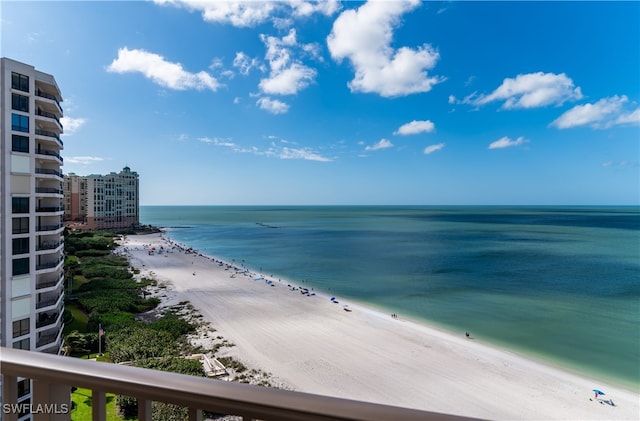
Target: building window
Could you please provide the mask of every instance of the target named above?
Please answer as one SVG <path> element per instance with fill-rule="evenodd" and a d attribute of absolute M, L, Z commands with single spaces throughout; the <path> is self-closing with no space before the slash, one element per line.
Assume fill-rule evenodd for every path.
<path fill-rule="evenodd" d="M 19 135 L 14 135 L 16 134 L 12 135 L 12 151 L 17 152 L 24 152 L 28 153 L 29 151 L 29 138 L 25 136 Z"/>
<path fill-rule="evenodd" d="M 12 72 L 12 88 L 15 89 L 25 92 L 29 92 L 29 77 L 18 73 Z"/>
<path fill-rule="evenodd" d="M 12 96 L 12 109 L 25 112 L 29 112 L 29 97 L 13 93 Z"/>
<path fill-rule="evenodd" d="M 29 253 L 29 239 L 28 237 L 26 238 L 17 238 L 12 240 L 12 245 L 13 255 L 16 255 Z"/>
<path fill-rule="evenodd" d="M 26 258 L 13 259 L 12 264 L 13 262 L 12 275 L 15 276 L 21 275 L 25 274 L 29 274 L 29 261 L 30 259 L 28 257 Z"/>
<path fill-rule="evenodd" d="M 18 398 L 27 395 L 31 392 L 31 387 L 30 389 L 31 384 L 30 379 L 24 379 L 19 381 L 18 382 Z"/>
<path fill-rule="evenodd" d="M 12 113 L 12 130 L 16 131 L 25 132 L 29 133 L 29 117 L 27 116 Z"/>
<path fill-rule="evenodd" d="M 13 348 L 15 349 L 30 350 L 30 339 L 28 338 L 21 340 L 13 343 Z"/>
<path fill-rule="evenodd" d="M 29 218 L 27 217 L 23 217 L 19 218 L 12 218 L 12 233 L 15 234 L 20 234 L 29 233 Z"/>
<path fill-rule="evenodd" d="M 27 197 L 13 197 L 12 200 L 12 212 L 15 213 L 29 213 L 29 198 Z"/>
<path fill-rule="evenodd" d="M 28 334 L 30 330 L 30 319 L 28 318 L 24 318 L 26 319 L 18 320 L 13 322 L 13 338 L 16 338 Z"/>

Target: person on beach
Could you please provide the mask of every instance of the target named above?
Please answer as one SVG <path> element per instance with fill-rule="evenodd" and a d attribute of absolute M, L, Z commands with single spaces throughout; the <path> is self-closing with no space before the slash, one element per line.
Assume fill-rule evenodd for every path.
<path fill-rule="evenodd" d="M 470 336 L 469 332 L 466 332 L 466 337 L 469 338 L 470 338 Z"/>

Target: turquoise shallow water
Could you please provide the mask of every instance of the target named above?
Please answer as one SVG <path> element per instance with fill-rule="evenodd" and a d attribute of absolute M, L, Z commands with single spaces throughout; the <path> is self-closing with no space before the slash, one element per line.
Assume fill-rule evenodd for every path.
<path fill-rule="evenodd" d="M 282 278 L 300 282 L 384 309 L 460 332 L 469 331 L 475 336 L 571 369 L 638 390 L 640 386 L 640 209 L 635 207 L 231 207 L 184 207 L 142 206 L 141 223 L 170 227 L 168 236 L 210 255 L 215 255 Z"/>

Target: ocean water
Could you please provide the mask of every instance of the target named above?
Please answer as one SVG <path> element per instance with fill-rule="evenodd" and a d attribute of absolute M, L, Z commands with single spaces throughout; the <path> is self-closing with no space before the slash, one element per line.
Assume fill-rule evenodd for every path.
<path fill-rule="evenodd" d="M 580 373 L 594 376 L 638 391 L 640 387 L 640 208 L 636 207 L 319 207 L 185 207 L 141 206 L 141 222 L 169 228 L 168 237 L 210 255 L 217 256 L 266 274 L 301 283 L 343 298 L 359 301 L 384 310 L 424 321 L 461 335 L 468 331 L 478 338 Z"/>

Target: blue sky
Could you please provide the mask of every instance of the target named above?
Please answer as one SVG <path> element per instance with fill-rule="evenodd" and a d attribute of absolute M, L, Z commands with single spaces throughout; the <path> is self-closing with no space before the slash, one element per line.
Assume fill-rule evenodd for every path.
<path fill-rule="evenodd" d="M 640 2 L 399 2 L 217 1 L 161 0 L 140 2 L 1 2 L 2 56 L 25 62 L 55 76 L 65 100 L 64 171 L 83 175 L 116 171 L 127 165 L 140 174 L 142 205 L 402 204 L 640 204 Z"/>

